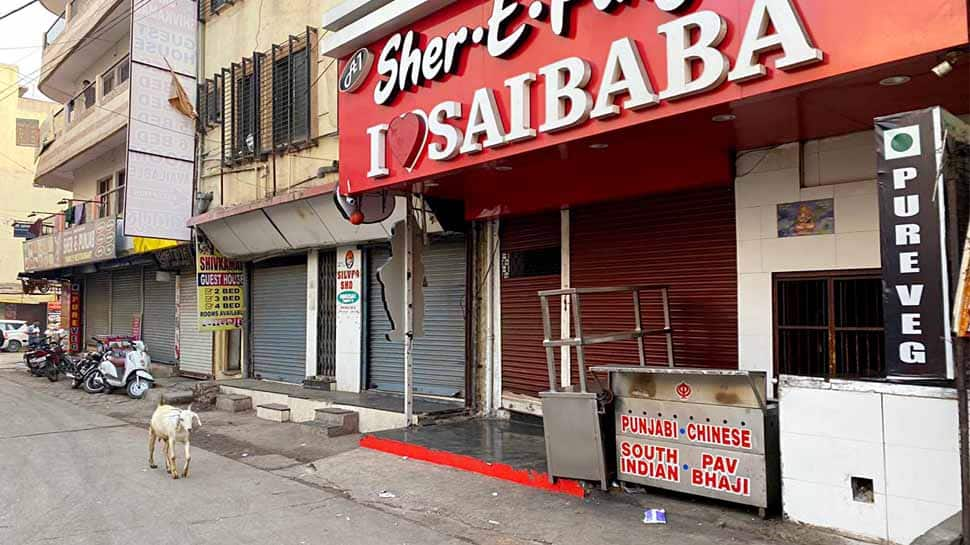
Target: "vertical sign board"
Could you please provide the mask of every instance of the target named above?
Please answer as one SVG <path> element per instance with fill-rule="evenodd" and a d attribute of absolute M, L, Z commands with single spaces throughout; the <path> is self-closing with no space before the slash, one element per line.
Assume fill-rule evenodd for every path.
<path fill-rule="evenodd" d="M 242 262 L 223 256 L 200 230 L 196 235 L 197 247 L 196 253 L 198 325 L 199 331 L 210 331 L 231 330 L 241 328 L 245 313 L 244 294 L 244 274 Z"/>
<path fill-rule="evenodd" d="M 887 376 L 904 379 L 948 379 L 954 376 L 949 308 L 950 293 L 945 238 L 946 216 L 942 170 L 942 110 L 937 107 L 875 118 L 879 196 Z"/>
<path fill-rule="evenodd" d="M 69 321 L 69 351 L 73 353 L 78 353 L 82 351 L 84 344 L 82 334 L 82 297 L 81 284 L 73 281 L 70 286 Z"/>
<path fill-rule="evenodd" d="M 134 3 L 131 20 L 131 65 L 127 159 L 126 205 L 124 235 L 187 241 L 191 238 L 186 222 L 192 216 L 195 142 L 195 121 L 170 105 L 169 98 L 174 96 L 173 73 L 195 109 L 196 104 L 197 38 L 197 0 L 148 0 Z"/>
<path fill-rule="evenodd" d="M 336 295 L 335 299 L 336 341 L 335 351 L 337 358 L 336 378 L 338 390 L 345 391 L 360 391 L 360 374 L 358 365 L 342 365 L 341 362 L 359 362 L 362 349 L 361 344 L 362 312 L 363 308 L 362 295 L 362 251 L 355 247 L 338 247 L 336 253 Z"/>

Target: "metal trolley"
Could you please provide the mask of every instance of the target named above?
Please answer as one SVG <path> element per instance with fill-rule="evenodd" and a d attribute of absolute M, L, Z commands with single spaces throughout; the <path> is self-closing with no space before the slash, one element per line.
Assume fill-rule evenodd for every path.
<path fill-rule="evenodd" d="M 602 489 L 606 491 L 611 473 L 614 445 L 613 436 L 614 418 L 610 408 L 614 399 L 608 387 L 592 391 L 588 387 L 584 346 L 632 340 L 636 341 L 641 367 L 647 364 L 643 338 L 649 335 L 662 335 L 666 337 L 666 366 L 674 367 L 673 336 L 669 307 L 669 287 L 661 285 L 641 285 L 623 287 L 576 288 L 540 291 L 538 295 L 541 301 L 545 346 L 549 378 L 549 390 L 541 393 L 548 469 L 550 476 L 600 482 Z M 635 329 L 586 336 L 583 332 L 581 296 L 591 296 L 626 293 L 631 296 Z M 575 347 L 577 359 L 579 382 L 578 388 L 561 389 L 557 384 L 557 368 L 554 348 Z M 553 339 L 548 298 L 568 298 L 574 334 L 567 338 Z M 660 292 L 664 327 L 647 330 L 643 328 L 640 297 L 641 292 Z"/>

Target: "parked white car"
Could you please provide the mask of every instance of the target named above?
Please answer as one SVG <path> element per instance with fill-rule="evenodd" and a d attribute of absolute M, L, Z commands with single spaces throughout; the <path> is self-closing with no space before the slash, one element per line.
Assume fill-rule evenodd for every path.
<path fill-rule="evenodd" d="M 4 338 L 1 350 L 9 352 L 17 352 L 28 345 L 29 338 L 28 329 L 28 322 L 20 320 L 0 320 L 0 329 L 2 329 Z"/>

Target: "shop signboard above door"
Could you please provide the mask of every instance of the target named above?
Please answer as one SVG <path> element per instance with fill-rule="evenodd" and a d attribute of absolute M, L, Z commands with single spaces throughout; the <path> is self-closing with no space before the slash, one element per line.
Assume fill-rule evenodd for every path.
<path fill-rule="evenodd" d="M 966 4 L 960 0 L 940 0 L 933 10 L 902 0 L 814 0 L 654 0 L 632 3 L 613 0 L 578 2 L 567 0 L 458 1 L 363 48 L 330 48 L 342 58 L 340 108 L 356 115 L 341 117 L 341 191 L 353 194 L 428 177 L 597 134 L 705 108 L 730 106 L 733 102 L 964 43 L 967 38 Z M 886 41 L 885 36 L 893 28 L 933 28 L 933 32 Z"/>

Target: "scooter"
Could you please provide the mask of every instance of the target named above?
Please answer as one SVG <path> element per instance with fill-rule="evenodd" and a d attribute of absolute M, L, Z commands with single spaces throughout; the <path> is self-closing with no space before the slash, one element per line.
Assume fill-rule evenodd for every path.
<path fill-rule="evenodd" d="M 67 375 L 72 381 L 71 388 L 75 389 L 83 385 L 90 374 L 98 372 L 99 366 L 107 351 L 107 345 L 102 343 L 96 338 L 92 337 L 98 348 L 83 355 L 80 360 L 76 363 L 74 370 Z"/>
<path fill-rule="evenodd" d="M 141 399 L 154 384 L 154 378 L 149 370 L 151 360 L 145 349 L 144 343 L 139 340 L 132 343 L 129 351 L 122 356 L 113 351 L 106 355 L 99 364 L 98 371 L 90 374 L 84 382 L 84 390 L 90 393 L 104 392 L 108 393 L 115 388 L 125 388 L 127 395 L 133 399 Z"/>

